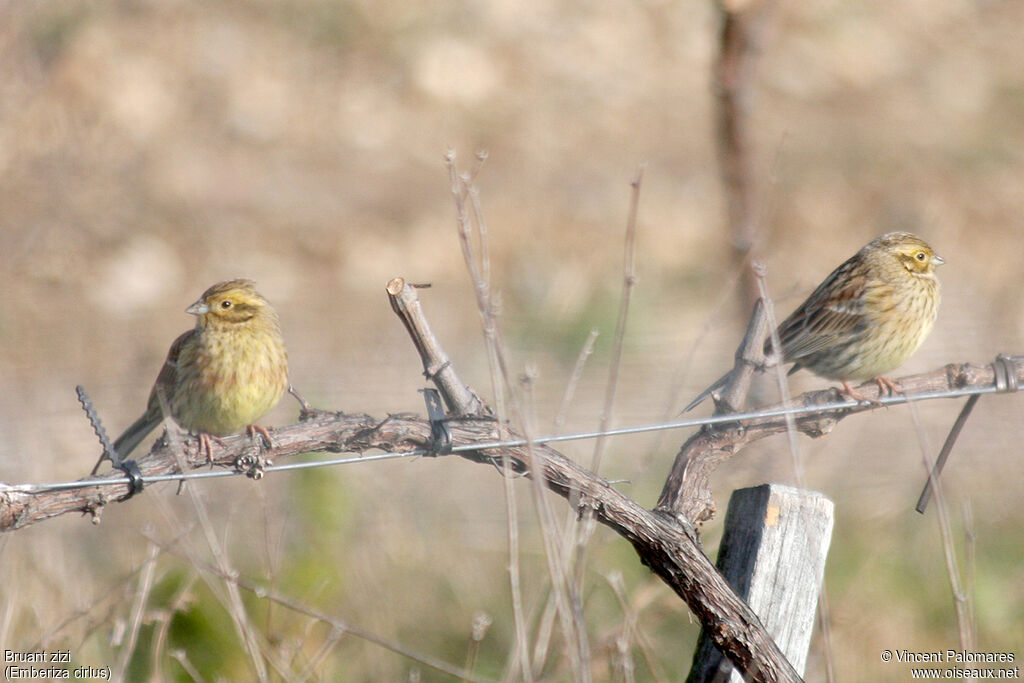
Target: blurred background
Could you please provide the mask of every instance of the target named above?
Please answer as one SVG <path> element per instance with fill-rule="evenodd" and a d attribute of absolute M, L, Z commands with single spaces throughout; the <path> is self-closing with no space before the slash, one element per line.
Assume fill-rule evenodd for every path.
<path fill-rule="evenodd" d="M 89 473 L 100 450 L 72 390 L 83 383 L 113 435 L 139 415 L 171 340 L 195 322 L 183 311 L 213 282 L 241 275 L 254 279 L 282 316 L 294 383 L 317 407 L 376 414 L 423 410 L 419 358 L 385 301 L 384 284 L 394 275 L 434 285 L 420 294 L 431 323 L 466 383 L 493 399 L 478 313 L 459 247 L 444 154 L 451 148 L 465 170 L 481 149 L 490 155 L 478 177 L 512 371 L 531 372 L 537 429 L 551 432 L 577 354 L 593 328 L 600 334 L 560 429 L 595 429 L 600 418 L 620 293 L 630 178 L 646 163 L 639 208 L 635 285 L 612 423 L 622 427 L 670 417 L 729 365 L 746 321 L 717 169 L 711 79 L 719 16 L 709 2 L 265 0 L 115 2 L 43 1 L 0 6 L 0 481 L 15 483 L 76 479 Z M 790 312 L 827 273 L 877 234 L 898 228 L 918 232 L 943 256 L 943 305 L 932 337 L 896 376 L 1024 350 L 1024 78 L 1024 3 L 902 0 L 865 6 L 832 0 L 780 4 L 766 31 L 750 106 L 760 250 L 780 315 Z M 418 653 L 500 679 L 513 644 L 503 483 L 494 469 L 444 457 L 376 463 L 195 485 L 225 555 L 239 574 Z M 165 484 L 103 512 L 101 525 L 69 514 L 0 538 L 0 648 L 70 650 L 77 665 L 124 666 L 132 680 L 239 680 L 253 676 L 225 605 L 225 584 L 163 550 L 151 564 L 149 535 L 207 562 L 211 553 L 190 497 Z M 830 647 L 815 634 L 807 680 L 821 680 L 829 656 L 841 681 L 907 680 L 907 666 L 879 661 L 881 649 L 958 650 L 957 623 L 934 506 L 922 517 L 912 510 L 925 479 L 921 446 L 933 458 L 962 403 L 937 401 L 848 418 L 826 440 L 799 439 L 808 485 L 836 501 L 836 526 L 827 567 Z M 1024 511 L 1021 472 L 1024 396 L 983 397 L 943 477 L 979 651 L 1020 652 L 1024 637 Z M 596 680 L 678 680 L 687 673 L 698 627 L 682 602 L 640 564 L 625 540 L 598 528 L 584 575 L 585 618 Z M 451 680 L 395 653 L 247 595 L 246 604 L 279 680 Z M 653 506 L 685 431 L 611 439 L 601 472 L 647 508 Z M 720 514 L 703 532 L 713 558 L 730 490 L 769 481 L 794 483 L 792 461 L 783 437 L 758 443 L 722 467 L 713 481 Z M 523 604 L 535 640 L 548 592 L 543 546 L 526 482 L 518 482 Z M 543 681 L 570 678 L 558 634 L 540 671 Z M 264 422 L 272 426 L 294 421 L 298 405 L 289 397 Z M 594 444 L 575 441 L 559 450 L 588 463 Z M 806 372 L 791 378 L 794 392 L 828 385 Z M 493 622 L 473 655 L 472 625 L 484 615 Z"/>

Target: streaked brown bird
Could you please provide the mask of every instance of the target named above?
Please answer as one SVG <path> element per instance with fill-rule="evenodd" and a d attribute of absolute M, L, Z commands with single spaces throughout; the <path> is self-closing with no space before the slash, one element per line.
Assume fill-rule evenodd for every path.
<path fill-rule="evenodd" d="M 177 424 L 190 432 L 199 434 L 209 454 L 209 438 L 226 436 L 247 429 L 260 433 L 269 440 L 266 430 L 253 424 L 276 405 L 288 387 L 288 361 L 277 314 L 264 297 L 257 292 L 252 280 L 236 279 L 213 285 L 185 311 L 197 317 L 196 326 L 178 337 L 172 345 L 150 394 L 146 411 L 115 441 L 114 450 L 123 460 L 163 420 L 166 409 Z"/>
<path fill-rule="evenodd" d="M 780 362 L 794 364 L 789 373 L 805 368 L 827 379 L 841 381 L 843 393 L 859 400 L 864 399 L 850 387 L 849 382 L 873 380 L 892 391 L 896 388 L 884 375 L 903 364 L 919 347 L 933 327 L 940 299 L 940 287 L 934 270 L 945 261 L 920 237 L 906 232 L 891 232 L 878 237 L 833 271 L 795 311 L 778 326 L 777 334 L 782 347 Z M 690 410 L 726 384 L 728 373 L 699 395 L 685 410 Z M 770 338 L 765 344 L 765 353 L 770 355 L 773 349 Z"/>

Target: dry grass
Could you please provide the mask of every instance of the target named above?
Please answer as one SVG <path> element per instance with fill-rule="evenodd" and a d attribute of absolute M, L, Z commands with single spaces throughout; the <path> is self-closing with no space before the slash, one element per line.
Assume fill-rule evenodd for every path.
<path fill-rule="evenodd" d="M 4 4 L 0 15 L 0 394 L 1 481 L 75 479 L 90 470 L 98 450 L 73 394 L 75 383 L 85 384 L 112 432 L 136 417 L 169 342 L 191 322 L 181 310 L 214 280 L 252 276 L 281 312 L 297 386 L 318 406 L 379 414 L 422 409 L 419 361 L 385 303 L 384 283 L 395 274 L 435 284 L 423 297 L 434 326 L 468 382 L 482 391 L 491 385 L 475 301 L 459 252 L 443 152 L 489 149 L 489 162 L 477 181 L 488 218 L 492 266 L 511 369 L 537 368 L 533 397 L 538 430 L 550 430 L 578 353 L 592 327 L 601 331 L 560 431 L 596 427 L 600 418 L 621 282 L 622 245 L 634 169 L 647 162 L 637 225 L 637 280 L 625 335 L 613 424 L 654 422 L 720 374 L 746 321 L 733 310 L 709 112 L 713 13 L 706 3 L 331 3 L 321 0 L 202 3 L 183 1 L 134 5 L 52 1 Z M 784 3 L 762 59 L 754 113 L 768 275 L 783 315 L 828 271 L 874 235 L 896 227 L 920 232 L 943 254 L 944 301 L 936 329 L 905 371 L 1024 351 L 1022 284 L 1024 132 L 1023 9 L 1018 3 L 907 2 L 868 8 L 838 2 Z M 460 666 L 470 658 L 473 619 L 482 612 L 494 619 L 473 657 L 477 674 L 500 679 L 513 651 L 503 484 L 494 472 L 446 458 L 200 484 L 213 533 L 239 574 L 414 651 Z M 171 487 L 155 487 L 127 505 L 111 506 L 97 528 L 80 519 L 58 519 L 0 539 L 0 649 L 69 648 L 78 664 L 113 666 L 123 654 L 140 589 L 146 595 L 128 668 L 133 677 L 251 677 L 224 585 L 164 551 L 147 570 L 148 533 L 211 561 L 194 504 Z M 917 432 L 908 410 L 896 408 L 844 423 L 825 441 L 800 440 L 807 484 L 837 501 L 837 522 L 828 569 L 833 653 L 840 680 L 906 680 L 905 667 L 879 662 L 880 649 L 934 650 L 957 646 L 957 628 L 936 518 L 911 512 L 923 480 Z M 970 503 L 975 538 L 968 554 L 979 650 L 1012 651 L 1024 641 L 1023 509 L 1020 492 L 1021 397 L 982 398 L 944 475 L 955 537 L 963 548 L 962 505 Z M 588 551 L 583 598 L 595 680 L 685 676 L 696 631 L 679 601 L 646 571 L 623 541 L 599 529 Z M 444 679 L 405 658 L 243 593 L 272 678 L 336 680 Z M 601 474 L 622 479 L 635 499 L 652 505 L 682 435 L 620 438 L 607 443 Z M 548 598 L 543 546 L 526 482 L 518 482 L 523 607 L 532 634 Z M 793 478 L 782 439 L 747 450 L 716 478 L 720 507 L 733 487 Z M 934 455 L 959 405 L 933 402 L 917 409 Z M 568 665 L 556 634 L 542 673 L 546 680 L 565 679 Z M 286 401 L 268 422 L 293 420 L 296 406 Z M 821 653 L 811 653 L 809 679 L 820 677 Z M 790 390 L 821 385 L 801 372 Z M 590 444 L 564 448 L 586 462 Z"/>

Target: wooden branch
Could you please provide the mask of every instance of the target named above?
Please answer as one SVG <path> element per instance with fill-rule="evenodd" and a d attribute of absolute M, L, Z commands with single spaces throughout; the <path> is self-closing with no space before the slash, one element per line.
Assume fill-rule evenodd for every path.
<path fill-rule="evenodd" d="M 211 442 L 212 466 L 259 473 L 252 465 L 260 460 L 268 464 L 271 458 L 277 459 L 315 451 L 358 452 L 375 447 L 365 441 L 364 434 L 371 432 L 380 424 L 380 433 L 386 434 L 395 451 L 401 452 L 423 447 L 423 438 L 406 433 L 407 425 L 400 421 L 378 420 L 367 415 L 346 415 L 304 409 L 300 415 L 300 423 L 269 430 L 273 441 L 273 448 L 261 450 L 255 441 L 244 435 L 238 435 Z M 13 531 L 46 519 L 73 512 L 92 515 L 94 523 L 98 523 L 103 507 L 127 495 L 130 489 L 127 483 L 60 490 L 24 491 L 0 483 L 0 531 Z M 210 465 L 205 448 L 201 449 L 197 437 L 169 440 L 165 437 L 155 443 L 149 453 L 136 460 L 143 478 L 180 473 L 179 457 L 188 471 L 199 470 Z M 104 480 L 125 478 L 120 471 L 115 470 L 93 479 Z M 145 491 L 135 498 L 144 501 Z"/>
<path fill-rule="evenodd" d="M 780 416 L 745 420 L 706 426 L 690 437 L 683 445 L 678 453 L 655 509 L 699 525 L 714 516 L 715 508 L 708 479 L 714 470 L 749 444 L 786 430 L 786 417 Z M 950 364 L 933 371 L 905 377 L 895 381 L 902 393 L 909 398 L 919 395 L 971 387 L 978 388 L 995 386 L 996 371 L 993 365 Z M 828 434 L 840 420 L 850 415 L 880 408 L 878 403 L 859 403 L 842 408 L 793 416 L 798 431 L 816 439 Z M 835 387 L 831 389 L 807 392 L 791 399 L 787 404 L 780 403 L 765 407 L 766 410 L 820 406 L 837 402 L 844 398 Z M 881 397 L 878 383 L 868 382 L 854 389 L 872 402 Z M 1024 356 L 1014 356 L 1005 361 L 1014 368 L 1017 381 L 1024 383 Z"/>
<path fill-rule="evenodd" d="M 632 543 L 641 560 L 681 596 L 702 622 L 718 647 L 753 681 L 800 681 L 799 677 L 751 610 L 732 590 L 701 550 L 692 526 L 684 520 L 676 520 L 647 510 L 600 478 L 546 445 L 533 444 L 499 450 L 459 452 L 461 457 L 498 464 L 505 455 L 515 471 L 533 476 L 529 462 L 540 462 L 542 479 L 548 488 L 578 505 L 580 512 L 585 508 L 599 521 L 615 531 Z M 439 365 L 447 356 L 436 339 L 416 339 L 417 335 L 430 332 L 426 321 L 415 319 L 423 316 L 415 290 L 400 278 L 394 278 L 386 288 L 396 314 L 413 316 L 413 320 L 402 319 L 427 369 Z M 452 386 L 465 389 L 448 363 L 451 374 L 447 383 L 435 382 L 442 395 Z M 460 433 L 470 424 L 461 418 L 450 423 L 454 443 L 460 443 Z M 444 396 L 449 406 L 459 402 L 453 397 Z M 516 438 L 514 433 L 505 428 L 504 433 Z M 395 298 L 404 299 L 402 304 L 396 304 Z M 494 421 L 487 423 L 494 430 Z"/>
<path fill-rule="evenodd" d="M 458 379 L 447 355 L 437 342 L 423 313 L 414 287 L 400 278 L 395 278 L 387 283 L 386 288 L 392 308 L 407 330 L 423 362 L 425 377 L 437 385 L 450 411 L 459 415 L 473 415 L 490 414 L 489 410 L 480 398 Z"/>
<path fill-rule="evenodd" d="M 680 451 L 658 508 L 651 512 L 552 448 L 538 445 L 460 451 L 459 456 L 478 462 L 501 465 L 507 459 L 513 471 L 532 475 L 529 462 L 540 462 L 540 475 L 549 489 L 591 511 L 595 518 L 631 542 L 642 561 L 681 596 L 702 622 L 718 646 L 753 681 L 796 681 L 800 679 L 746 604 L 736 596 L 699 547 L 690 519 L 706 520 L 713 508 L 707 480 L 714 468 L 748 443 L 786 429 L 783 418 L 763 418 L 697 432 Z M 213 465 L 260 474 L 260 463 L 308 452 L 363 452 L 374 448 L 396 453 L 433 448 L 431 421 L 411 415 L 392 415 L 385 418 L 302 409 L 299 423 L 272 430 L 273 447 L 262 451 L 253 439 L 240 435 L 212 444 Z M 397 278 L 387 286 L 393 306 L 412 336 L 426 368 L 449 407 L 464 415 L 476 405 L 477 416 L 447 421 L 454 446 L 493 443 L 503 431 L 474 392 L 463 384 L 427 325 L 413 288 Z M 104 506 L 128 493 L 128 483 L 66 490 L 28 491 L 0 484 L 0 531 L 11 531 L 69 512 L 89 513 L 96 523 Z M 179 460 L 188 471 L 204 468 L 208 462 L 196 439 L 159 440 L 137 463 L 143 477 L 179 473 Z M 993 385 L 994 373 L 992 366 L 950 365 L 934 372 L 902 379 L 902 390 L 909 395 L 952 388 Z M 841 417 L 877 406 L 857 405 L 823 414 L 794 418 L 798 429 L 812 436 L 823 436 Z M 795 398 L 790 405 L 818 405 L 838 398 L 835 390 L 811 392 Z M 1024 356 L 1010 361 L 1019 382 L 1024 380 Z M 865 385 L 858 390 L 870 398 L 878 396 L 875 385 Z M 121 478 L 119 471 L 102 478 Z"/>

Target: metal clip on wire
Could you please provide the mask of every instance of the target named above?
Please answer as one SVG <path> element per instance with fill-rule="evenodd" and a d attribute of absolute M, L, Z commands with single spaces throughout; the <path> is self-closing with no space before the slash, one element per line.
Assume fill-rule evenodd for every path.
<path fill-rule="evenodd" d="M 122 461 L 113 447 L 105 430 L 90 400 L 83 387 L 79 385 L 76 389 L 76 393 L 89 421 L 103 448 L 103 453 L 92 470 L 94 476 L 104 458 L 109 460 L 114 468 L 122 471 L 129 480 L 129 493 L 117 500 L 122 502 L 141 492 L 145 486 L 142 474 L 135 460 Z"/>
<path fill-rule="evenodd" d="M 424 396 L 428 416 L 431 426 L 431 449 L 430 456 L 446 455 L 452 453 L 452 437 L 446 414 L 443 409 L 439 393 L 436 389 L 430 388 L 421 389 Z"/>
<path fill-rule="evenodd" d="M 1015 361 L 1016 357 L 1000 353 L 993 364 L 995 378 L 996 392 L 1003 393 L 1016 392 L 1018 389 L 1018 382 L 1016 365 Z"/>

